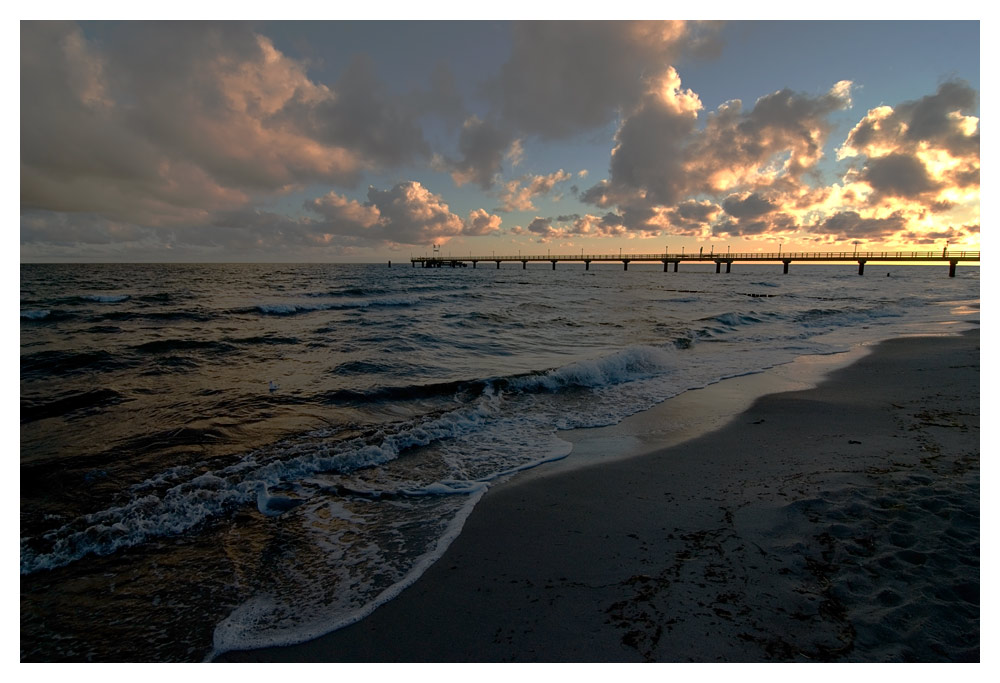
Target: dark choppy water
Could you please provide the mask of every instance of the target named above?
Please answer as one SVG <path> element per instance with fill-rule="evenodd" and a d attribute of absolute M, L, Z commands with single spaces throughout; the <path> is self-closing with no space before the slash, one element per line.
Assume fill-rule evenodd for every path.
<path fill-rule="evenodd" d="M 559 270 L 504 268 L 430 270 L 366 265 L 21 265 L 21 660 L 203 660 L 214 651 L 299 641 L 356 620 L 412 582 L 444 550 L 487 487 L 524 468 L 570 453 L 562 429 L 611 424 L 693 387 L 790 361 L 798 355 L 844 351 L 853 343 L 905 333 L 954 331 L 953 321 L 978 322 L 979 268 L 960 268 L 958 278 L 946 278 L 946 267 L 867 268 L 865 278 L 845 266 L 746 267 L 725 275 L 687 264 L 680 273 L 665 273 L 657 266 L 561 266 Z"/>

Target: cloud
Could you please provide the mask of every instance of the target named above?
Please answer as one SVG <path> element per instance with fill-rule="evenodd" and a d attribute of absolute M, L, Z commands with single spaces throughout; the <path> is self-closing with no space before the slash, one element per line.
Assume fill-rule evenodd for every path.
<path fill-rule="evenodd" d="M 865 218 L 855 211 L 845 211 L 833 215 L 818 223 L 808 228 L 808 232 L 825 236 L 837 241 L 843 241 L 857 239 L 864 239 L 883 240 L 905 229 L 907 225 L 906 217 L 899 213 L 895 213 L 885 218 Z"/>
<path fill-rule="evenodd" d="M 500 197 L 502 204 L 498 210 L 503 212 L 520 211 L 530 211 L 536 209 L 532 202 L 533 197 L 547 195 L 556 184 L 571 179 L 572 175 L 561 169 L 548 175 L 528 175 L 506 183 Z"/>
<path fill-rule="evenodd" d="M 757 193 L 746 193 L 742 195 L 734 194 L 727 197 L 723 202 L 723 207 L 726 213 L 733 217 L 737 218 L 758 217 L 776 210 L 778 206 Z"/>
<path fill-rule="evenodd" d="M 360 238 L 369 243 L 382 244 L 427 244 L 461 234 L 466 226 L 463 220 L 452 212 L 440 196 L 432 193 L 416 181 L 407 181 L 383 191 L 370 186 L 367 195 L 368 202 L 361 204 L 332 193 L 308 203 L 308 207 L 328 219 L 319 227 L 331 238 L 338 235 Z"/>
<path fill-rule="evenodd" d="M 939 185 L 931 179 L 924 164 L 917 158 L 905 154 L 894 153 L 870 159 L 860 176 L 865 181 L 880 195 L 910 198 L 915 198 L 938 189 Z"/>
<path fill-rule="evenodd" d="M 79 26 L 70 23 L 21 22 L 21 122 L 21 150 L 22 206 L 27 209 L 99 213 L 113 220 L 148 225 L 182 224 L 203 220 L 208 214 L 246 206 L 253 197 L 278 195 L 316 183 L 352 188 L 365 170 L 403 164 L 429 155 L 429 148 L 404 98 L 386 96 L 369 62 L 356 58 L 333 87 L 313 81 L 308 75 L 306 65 L 280 52 L 268 38 L 239 23 L 129 23 L 127 29 L 107 31 L 100 43 L 89 40 Z"/>
<path fill-rule="evenodd" d="M 663 216 L 666 220 L 665 232 L 675 235 L 702 237 L 711 232 L 711 225 L 722 212 L 722 208 L 710 201 L 686 200 L 664 211 Z"/>
<path fill-rule="evenodd" d="M 511 133 L 494 122 L 484 121 L 473 115 L 464 122 L 459 139 L 459 151 L 462 156 L 458 159 L 442 157 L 437 160 L 435 165 L 439 168 L 450 172 L 456 185 L 461 186 L 467 183 L 476 183 L 483 189 L 488 189 L 493 186 L 496 175 L 502 170 L 502 162 L 505 156 L 519 161 L 522 152 L 520 139 L 514 139 Z"/>
<path fill-rule="evenodd" d="M 473 236 L 479 236 L 493 234 L 499 231 L 502 220 L 500 216 L 490 214 L 482 208 L 471 211 L 463 227 L 463 234 Z"/>
<path fill-rule="evenodd" d="M 610 165 L 610 178 L 583 192 L 582 200 L 602 207 L 630 204 L 635 214 L 641 205 L 669 207 L 696 195 L 717 195 L 766 187 L 797 180 L 821 159 L 823 146 L 832 126 L 827 120 L 829 114 L 850 104 L 850 84 L 838 83 L 827 93 L 815 98 L 783 90 L 760 98 L 751 111 L 745 113 L 739 100 L 728 102 L 706 117 L 703 128 L 698 126 L 703 107 L 697 94 L 683 88 L 678 73 L 671 67 L 650 87 L 632 112 L 624 119 L 618 131 Z"/>
<path fill-rule="evenodd" d="M 976 92 L 963 82 L 952 81 L 941 84 L 935 94 L 892 107 L 884 105 L 870 110 L 850 132 L 838 152 L 838 158 L 855 160 L 856 169 L 848 177 L 848 183 L 866 184 L 869 188 L 859 188 L 857 193 L 869 195 L 870 204 L 875 205 L 889 198 L 907 199 L 927 207 L 978 203 L 980 134 L 978 118 L 970 114 L 977 101 Z"/>
<path fill-rule="evenodd" d="M 577 237 L 611 237 L 628 235 L 629 231 L 622 223 L 622 216 L 613 213 L 609 213 L 603 216 L 588 214 L 583 215 L 573 214 L 554 217 L 535 217 L 525 229 L 518 225 L 510 231 L 514 234 L 532 234 L 537 236 L 537 242 L 546 243 L 559 239 L 569 239 Z"/>
<path fill-rule="evenodd" d="M 969 111 L 977 97 L 965 84 L 946 83 L 933 95 L 894 107 L 882 106 L 868 112 L 838 149 L 837 158 L 851 163 L 839 181 L 823 185 L 819 165 L 832 132 L 832 114 L 850 106 L 852 83 L 843 80 L 818 97 L 784 90 L 760 97 L 748 112 L 738 100 L 725 103 L 712 113 L 703 112 L 698 95 L 682 87 L 677 72 L 670 68 L 647 91 L 620 123 L 610 161 L 608 176 L 580 194 L 581 201 L 619 212 L 621 224 L 633 234 L 648 235 L 663 233 L 690 236 L 794 236 L 799 233 L 826 240 L 865 238 L 902 242 L 907 230 L 939 231 L 942 224 L 978 225 L 979 149 L 979 122 Z"/>
<path fill-rule="evenodd" d="M 502 217 L 490 214 L 485 209 L 476 209 L 470 212 L 466 220 L 453 213 L 440 195 L 436 195 L 415 181 L 406 181 L 384 191 L 370 186 L 365 204 L 350 200 L 333 192 L 307 203 L 306 208 L 326 219 L 311 228 L 326 236 L 324 240 L 329 241 L 335 236 L 356 238 L 371 244 L 425 245 L 434 242 L 443 242 L 457 235 L 480 236 L 498 232 Z"/>
<path fill-rule="evenodd" d="M 718 47 L 718 24 L 708 23 L 612 21 L 608 22 L 565 22 L 529 21 L 515 24 L 512 31 L 513 45 L 512 55 L 491 87 L 495 93 L 503 117 L 520 130 L 547 138 L 565 138 L 577 132 L 609 123 L 621 107 L 630 108 L 644 92 L 647 78 L 659 76 L 659 71 L 683 54 L 711 55 Z"/>
<path fill-rule="evenodd" d="M 684 151 L 685 144 L 696 132 L 698 113 L 702 108 L 700 100 L 691 90 L 681 90 L 681 81 L 675 69 L 671 68 L 645 95 L 636 109 L 623 123 L 616 135 L 616 146 L 612 152 L 610 170 L 612 188 L 621 188 L 627 193 L 641 193 L 654 203 L 669 204 L 679 200 L 685 184 Z"/>
<path fill-rule="evenodd" d="M 290 110 L 286 119 L 300 129 L 312 131 L 318 141 L 337 146 L 347 146 L 370 166 L 396 166 L 429 157 L 430 150 L 412 110 L 403 98 L 392 98 L 385 93 L 370 58 L 364 54 L 353 59 L 335 86 L 334 96 L 322 98 L 318 101 L 301 103 L 298 111 Z M 438 100 L 430 110 L 447 111 L 456 106 L 457 93 L 447 90 L 455 86 L 448 82 L 448 75 L 439 71 L 435 73 Z"/>

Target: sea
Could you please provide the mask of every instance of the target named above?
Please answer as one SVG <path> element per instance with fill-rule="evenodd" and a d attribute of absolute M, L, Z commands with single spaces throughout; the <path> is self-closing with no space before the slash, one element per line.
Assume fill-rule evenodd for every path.
<path fill-rule="evenodd" d="M 979 267 L 960 267 L 955 279 L 941 266 L 868 265 L 860 278 L 855 264 L 829 265 L 734 265 L 732 273 L 717 274 L 711 265 L 681 264 L 679 272 L 664 272 L 660 264 L 557 264 L 506 263 L 498 270 L 491 261 L 476 268 L 411 269 L 410 264 L 25 264 L 20 267 L 20 651 L 21 661 L 206 661 L 226 651 L 301 642 L 356 622 L 399 594 L 443 554 L 488 489 L 553 460 L 574 461 L 565 430 L 610 425 L 692 389 L 785 364 L 807 354 L 837 354 L 885 338 L 916 334 L 954 334 L 980 323 Z"/>

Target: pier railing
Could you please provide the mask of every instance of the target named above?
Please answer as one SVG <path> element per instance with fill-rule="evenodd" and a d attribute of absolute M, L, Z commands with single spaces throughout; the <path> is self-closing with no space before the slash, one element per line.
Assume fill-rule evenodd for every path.
<path fill-rule="evenodd" d="M 442 261 L 480 262 L 499 261 L 503 262 L 520 261 L 561 261 L 622 262 L 626 260 L 633 262 L 654 262 L 666 260 L 695 261 L 781 261 L 785 260 L 834 261 L 880 260 L 947 261 L 954 258 L 963 261 L 980 261 L 980 251 L 964 251 L 936 250 L 932 251 L 852 251 L 830 252 L 728 252 L 679 253 L 613 254 L 542 254 L 492 255 L 440 255 L 412 257 L 411 262 Z"/>
<path fill-rule="evenodd" d="M 720 272 L 724 263 L 728 274 L 734 262 L 782 262 L 786 275 L 793 261 L 817 263 L 858 262 L 858 274 L 863 276 L 865 264 L 869 262 L 885 262 L 948 263 L 949 275 L 954 277 L 956 266 L 961 262 L 980 262 L 980 251 L 955 251 L 943 249 L 931 251 L 906 250 L 896 251 L 778 252 L 715 252 L 681 253 L 611 254 L 532 254 L 476 256 L 442 255 L 411 257 L 412 267 L 438 268 L 446 266 L 455 267 L 464 267 L 470 262 L 475 269 L 479 262 L 495 262 L 498 269 L 503 262 L 521 262 L 525 270 L 529 262 L 550 262 L 554 270 L 558 262 L 583 262 L 589 271 L 590 263 L 621 262 L 626 269 L 631 262 L 663 262 L 665 273 L 671 263 L 676 273 L 681 262 L 708 262 L 716 264 L 716 272 Z"/>

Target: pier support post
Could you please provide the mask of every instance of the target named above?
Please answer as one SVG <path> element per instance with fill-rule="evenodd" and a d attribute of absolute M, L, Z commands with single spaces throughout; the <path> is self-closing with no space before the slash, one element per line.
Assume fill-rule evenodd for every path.
<path fill-rule="evenodd" d="M 957 260 L 949 260 L 949 277 L 956 277 L 956 270 L 958 262 Z"/>
<path fill-rule="evenodd" d="M 557 261 L 555 260 L 553 260 L 551 261 L 552 265 L 552 270 L 555 270 Z"/>
<path fill-rule="evenodd" d="M 624 271 L 627 271 L 628 269 L 629 260 L 623 260 L 624 267 Z"/>
<path fill-rule="evenodd" d="M 663 272 L 668 272 L 669 261 L 665 260 L 663 262 L 664 268 Z"/>
<path fill-rule="evenodd" d="M 783 274 L 788 274 L 789 270 L 789 265 L 791 261 L 789 260 L 783 260 Z"/>
<path fill-rule="evenodd" d="M 526 266 L 527 262 L 526 260 L 522 260 L 522 269 L 525 270 L 526 270 Z"/>
<path fill-rule="evenodd" d="M 858 272 L 859 277 L 864 275 L 864 268 L 866 261 L 867 260 L 858 260 L 859 267 Z"/>
<path fill-rule="evenodd" d="M 501 261 L 497 260 L 496 263 L 497 269 L 500 269 Z"/>
<path fill-rule="evenodd" d="M 585 270 L 589 271 L 589 267 L 591 262 L 590 260 L 585 260 Z"/>
<path fill-rule="evenodd" d="M 474 269 L 476 269 L 477 265 L 477 261 L 473 260 L 472 263 Z"/>
<path fill-rule="evenodd" d="M 715 271 L 717 274 L 721 272 L 721 267 L 722 263 L 721 261 L 717 261 L 715 262 L 716 266 L 716 270 Z"/>
<path fill-rule="evenodd" d="M 680 261 L 678 260 L 676 261 L 674 261 L 674 269 L 673 269 L 675 273 L 678 272 L 678 269 Z"/>
<path fill-rule="evenodd" d="M 726 272 L 727 274 L 731 272 L 732 261 L 727 261 L 726 264 Z"/>

